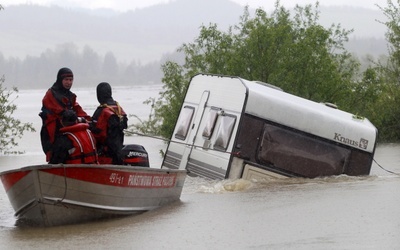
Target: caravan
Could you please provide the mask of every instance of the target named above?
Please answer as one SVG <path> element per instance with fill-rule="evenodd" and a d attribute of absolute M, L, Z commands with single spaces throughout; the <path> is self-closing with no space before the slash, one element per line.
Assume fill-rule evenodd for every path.
<path fill-rule="evenodd" d="M 287 93 L 276 87 L 265 83 L 245 80 L 239 77 L 199 74 L 191 79 L 174 131 L 163 160 L 162 168 L 178 169 L 187 169 L 193 175 L 213 179 L 263 179 L 273 177 L 298 177 L 311 178 L 343 174 L 352 176 L 369 175 L 376 146 L 377 130 L 368 119 L 339 110 L 333 104 L 318 103 Z"/>

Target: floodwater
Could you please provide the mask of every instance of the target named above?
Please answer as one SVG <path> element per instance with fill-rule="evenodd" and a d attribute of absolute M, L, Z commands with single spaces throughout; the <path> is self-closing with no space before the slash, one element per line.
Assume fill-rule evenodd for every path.
<path fill-rule="evenodd" d="M 294 179 L 270 181 L 259 183 L 241 180 L 231 181 L 209 181 L 199 178 L 187 177 L 180 201 L 155 210 L 138 215 L 90 223 L 46 228 L 37 228 L 16 226 L 13 210 L 3 189 L 0 185 L 0 249 L 250 249 L 400 249 L 400 148 L 400 144 L 382 144 L 377 147 L 374 164 L 369 177 L 351 177 L 345 176 L 311 179 Z M 41 152 L 38 129 L 37 133 L 27 133 L 20 141 L 19 150 L 25 151 L 25 154 L 16 156 L 0 156 L 0 171 L 36 164 L 44 164 L 44 156 Z M 114 89 L 114 98 L 119 101 L 128 113 L 146 119 L 151 108 L 141 103 L 148 98 L 157 96 L 160 86 L 153 87 L 124 87 Z M 44 90 L 19 91 L 18 109 L 15 115 L 24 122 L 31 122 L 39 129 L 40 121 L 38 115 Z M 126 138 L 126 143 L 136 143 L 144 145 L 150 156 L 151 167 L 159 167 L 162 160 L 159 155 L 159 150 L 166 148 L 163 142 L 153 138 L 135 136 Z M 78 101 L 88 113 L 92 114 L 97 104 L 94 89 L 74 89 L 78 96 Z M 135 122 L 133 116 L 129 122 Z"/>

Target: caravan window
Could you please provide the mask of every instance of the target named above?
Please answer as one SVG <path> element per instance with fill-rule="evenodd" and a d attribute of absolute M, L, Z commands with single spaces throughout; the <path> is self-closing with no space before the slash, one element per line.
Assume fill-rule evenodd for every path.
<path fill-rule="evenodd" d="M 225 114 L 225 115 L 220 116 L 221 120 L 216 137 L 215 143 L 214 144 L 214 148 L 218 150 L 226 150 L 229 143 L 230 138 L 235 124 L 236 118 L 235 116 Z"/>
<path fill-rule="evenodd" d="M 185 140 L 191 123 L 194 112 L 194 108 L 189 106 L 185 106 L 182 110 L 177 124 L 178 126 L 177 130 L 175 134 L 175 138 L 183 140 Z"/>
<path fill-rule="evenodd" d="M 207 122 L 206 120 L 206 125 L 203 131 L 202 136 L 207 139 L 210 139 L 214 130 L 218 115 L 218 111 L 221 110 L 213 107 L 212 107 L 208 115 Z"/>
<path fill-rule="evenodd" d="M 281 169 L 296 173 L 305 173 L 307 177 L 314 173 L 318 173 L 322 175 L 329 175 L 340 174 L 348 163 L 351 151 L 349 149 L 338 146 L 317 138 L 312 137 L 306 134 L 269 124 L 265 124 L 262 140 L 258 152 L 258 159 L 263 163 L 273 165 Z"/>

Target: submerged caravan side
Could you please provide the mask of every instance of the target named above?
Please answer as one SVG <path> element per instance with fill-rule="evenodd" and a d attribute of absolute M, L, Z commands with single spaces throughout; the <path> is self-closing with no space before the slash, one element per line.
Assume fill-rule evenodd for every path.
<path fill-rule="evenodd" d="M 213 179 L 222 179 L 226 178 L 232 151 L 247 95 L 247 90 L 241 79 L 237 77 L 228 77 L 224 76 L 199 74 L 193 77 L 190 82 L 172 137 L 165 154 L 162 166 L 163 168 L 180 169 L 186 169 L 192 174 Z"/>
<path fill-rule="evenodd" d="M 230 178 L 238 178 L 253 179 L 269 177 L 303 177 L 310 178 L 343 174 L 352 176 L 369 175 L 376 146 L 377 134 L 377 129 L 367 118 L 358 116 L 338 109 L 333 104 L 318 103 L 269 87 L 265 84 L 242 79 L 248 90 L 248 98 L 235 145 L 233 157 L 229 175 Z"/>

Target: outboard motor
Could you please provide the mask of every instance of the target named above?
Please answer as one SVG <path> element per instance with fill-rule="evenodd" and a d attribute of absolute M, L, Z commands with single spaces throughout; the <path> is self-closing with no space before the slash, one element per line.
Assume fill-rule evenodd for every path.
<path fill-rule="evenodd" d="M 145 167 L 149 167 L 149 163 L 148 154 L 146 150 L 142 145 L 134 144 L 123 145 L 125 146 L 122 149 L 122 153 L 124 160 L 124 165 L 139 166 Z"/>

